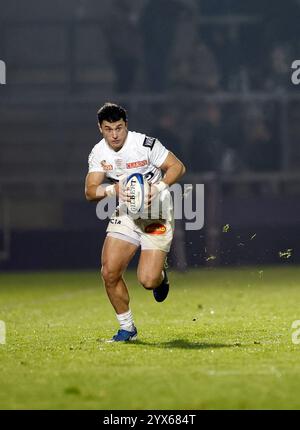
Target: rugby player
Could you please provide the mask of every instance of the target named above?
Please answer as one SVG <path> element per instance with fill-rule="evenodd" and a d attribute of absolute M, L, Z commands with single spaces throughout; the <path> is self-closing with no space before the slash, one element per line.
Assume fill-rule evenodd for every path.
<path fill-rule="evenodd" d="M 90 201 L 99 201 L 106 197 L 115 197 L 123 200 L 127 198 L 126 191 L 120 178 L 133 173 L 139 173 L 144 174 L 150 186 L 147 203 L 150 208 L 155 198 L 163 202 L 167 202 L 170 207 L 169 216 L 158 220 L 139 218 L 135 219 L 127 213 L 120 214 L 118 208 L 111 218 L 107 228 L 107 235 L 103 245 L 101 262 L 102 266 L 101 272 L 108 297 L 116 313 L 120 328 L 110 341 L 128 341 L 137 339 L 137 331 L 129 305 L 129 294 L 122 275 L 139 247 L 141 251 L 137 271 L 138 280 L 145 289 L 152 290 L 156 301 L 161 302 L 165 300 L 169 291 L 169 283 L 165 267 L 166 257 L 172 242 L 174 227 L 174 222 L 171 196 L 168 188 L 177 181 L 185 172 L 185 166 L 174 154 L 166 149 L 159 140 L 136 132 L 128 131 L 128 123 L 126 110 L 117 104 L 106 103 L 98 110 L 98 125 L 103 138 L 92 150 L 89 156 L 89 168 L 85 184 L 85 191 L 86 199 Z M 106 178 L 112 183 L 106 187 L 102 185 Z"/>

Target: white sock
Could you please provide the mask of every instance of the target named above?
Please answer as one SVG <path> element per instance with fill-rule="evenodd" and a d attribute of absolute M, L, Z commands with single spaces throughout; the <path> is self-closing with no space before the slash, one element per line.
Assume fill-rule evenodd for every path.
<path fill-rule="evenodd" d="M 129 311 L 126 312 L 121 314 L 116 314 L 116 316 L 120 324 L 120 328 L 124 330 L 131 331 L 133 331 L 134 327 L 134 323 L 132 314 L 130 308 Z"/>

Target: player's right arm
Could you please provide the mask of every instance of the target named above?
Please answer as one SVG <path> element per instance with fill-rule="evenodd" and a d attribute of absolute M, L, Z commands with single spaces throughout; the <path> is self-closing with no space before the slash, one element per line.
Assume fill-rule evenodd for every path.
<path fill-rule="evenodd" d="M 99 150 L 99 144 L 93 148 L 88 158 L 89 170 L 85 182 L 85 196 L 88 201 L 99 201 L 107 197 L 112 197 L 116 196 L 120 197 L 124 200 L 127 199 L 127 196 L 123 194 L 122 187 L 119 182 L 115 184 L 109 185 L 105 187 L 102 184 L 106 177 L 106 173 L 103 169 L 101 162 L 102 157 Z"/>
<path fill-rule="evenodd" d="M 118 197 L 120 193 L 119 190 L 119 183 L 114 184 L 104 187 L 101 185 L 106 177 L 104 172 L 91 172 L 87 174 L 85 184 L 85 196 L 88 201 L 99 201 L 106 197 L 111 197 L 117 195 Z"/>
<path fill-rule="evenodd" d="M 105 187 L 101 186 L 105 178 L 105 173 L 103 172 L 91 172 L 87 174 L 85 182 L 85 195 L 87 200 L 90 201 L 99 201 L 106 197 L 107 195 Z"/>
<path fill-rule="evenodd" d="M 104 187 L 101 185 L 106 177 L 105 173 L 101 172 L 91 172 L 87 174 L 85 182 L 85 196 L 88 201 L 99 201 L 106 197 L 111 197 L 116 195 L 118 196 L 122 196 L 123 200 L 127 198 L 122 192 L 120 188 L 119 183 L 114 184 Z"/>
<path fill-rule="evenodd" d="M 99 201 L 108 196 L 112 196 L 116 195 L 117 189 L 116 185 L 110 185 L 105 188 L 101 185 L 106 178 L 106 174 L 102 166 L 101 161 L 102 157 L 100 152 L 101 144 L 96 144 L 89 155 L 88 160 L 89 169 L 86 177 L 85 184 L 85 196 L 88 201 Z"/>

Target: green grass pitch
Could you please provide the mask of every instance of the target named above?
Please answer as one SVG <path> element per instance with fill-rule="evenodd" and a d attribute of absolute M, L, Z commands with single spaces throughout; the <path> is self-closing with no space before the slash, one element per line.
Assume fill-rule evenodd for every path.
<path fill-rule="evenodd" d="M 292 343 L 292 322 L 300 319 L 300 268 L 286 266 L 277 268 L 207 269 L 191 271 L 185 274 L 170 272 L 171 292 L 165 303 L 155 303 L 152 294 L 138 285 L 134 272 L 126 274 L 131 296 L 131 306 L 139 333 L 139 342 L 125 344 L 108 344 L 103 341 L 114 334 L 118 326 L 97 272 L 2 274 L 0 278 L 0 319 L 6 323 L 6 343 L 0 345 L 0 409 L 181 409 L 300 409 L 300 345 Z"/>

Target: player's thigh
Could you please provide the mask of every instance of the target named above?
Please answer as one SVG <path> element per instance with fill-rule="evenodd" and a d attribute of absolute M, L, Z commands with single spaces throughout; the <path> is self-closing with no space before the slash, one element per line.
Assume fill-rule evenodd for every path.
<path fill-rule="evenodd" d="M 138 278 L 141 283 L 144 283 L 144 281 L 155 280 L 160 278 L 164 265 L 166 259 L 167 253 L 161 250 L 155 249 L 147 249 L 141 251 L 141 253 L 138 266 L 137 273 Z"/>
<path fill-rule="evenodd" d="M 114 272 L 123 273 L 131 260 L 135 254 L 138 247 L 135 245 L 127 241 L 108 236 L 107 236 L 105 240 L 103 245 L 101 258 L 102 268 L 110 272 Z"/>

